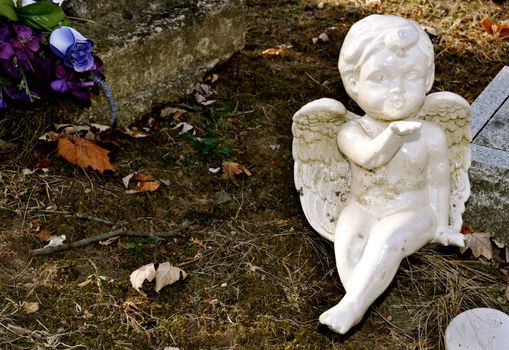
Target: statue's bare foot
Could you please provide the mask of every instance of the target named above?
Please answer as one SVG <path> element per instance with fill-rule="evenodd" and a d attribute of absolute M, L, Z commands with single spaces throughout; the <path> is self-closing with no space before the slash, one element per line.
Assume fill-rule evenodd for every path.
<path fill-rule="evenodd" d="M 346 300 L 344 297 L 338 304 L 320 315 L 319 319 L 320 323 L 327 325 L 330 329 L 338 333 L 343 334 L 347 332 L 361 320 L 364 314 L 364 311 L 360 309 L 358 302 L 353 302 Z"/>

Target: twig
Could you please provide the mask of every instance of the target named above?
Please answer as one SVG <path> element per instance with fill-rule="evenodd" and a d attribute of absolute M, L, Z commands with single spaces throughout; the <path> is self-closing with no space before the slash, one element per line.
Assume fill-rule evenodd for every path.
<path fill-rule="evenodd" d="M 102 218 L 84 214 L 77 214 L 77 216 L 79 219 L 95 221 L 107 225 L 111 226 L 115 226 L 115 223 L 109 220 Z"/>
<path fill-rule="evenodd" d="M 197 257 L 191 260 L 186 261 L 176 265 L 176 267 L 180 268 L 184 266 L 189 265 L 196 262 L 201 260 L 206 257 L 211 255 L 214 254 L 222 249 L 227 245 L 229 244 L 229 241 L 226 245 L 216 248 L 211 251 Z"/>
<path fill-rule="evenodd" d="M 176 237 L 183 230 L 191 225 L 191 222 L 185 221 L 180 227 L 174 230 L 165 232 L 139 232 L 126 229 L 126 227 L 106 232 L 84 239 L 66 244 L 55 246 L 49 246 L 42 248 L 32 250 L 32 255 L 37 256 L 49 254 L 81 247 L 100 241 L 108 239 L 112 237 L 118 236 L 141 237 Z"/>

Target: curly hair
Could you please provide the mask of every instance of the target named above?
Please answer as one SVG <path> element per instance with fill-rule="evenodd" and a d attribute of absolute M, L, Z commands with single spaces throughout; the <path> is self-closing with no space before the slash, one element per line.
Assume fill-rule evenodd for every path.
<path fill-rule="evenodd" d="M 429 81 L 427 85 L 429 92 L 434 79 L 434 55 L 433 46 L 428 36 L 420 26 L 416 22 L 401 17 L 390 15 L 370 15 L 357 22 L 351 27 L 344 40 L 339 56 L 338 67 L 346 90 L 350 96 L 355 97 L 356 94 L 350 89 L 350 84 L 358 79 L 361 67 L 370 56 L 385 47 L 398 54 L 402 54 L 411 47 L 417 46 L 420 50 L 428 63 L 426 68 L 428 72 Z"/>

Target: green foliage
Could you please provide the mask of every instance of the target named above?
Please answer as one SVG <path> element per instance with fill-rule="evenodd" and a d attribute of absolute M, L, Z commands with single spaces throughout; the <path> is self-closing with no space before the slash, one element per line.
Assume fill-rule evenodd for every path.
<path fill-rule="evenodd" d="M 12 21 L 18 21 L 18 18 L 16 14 L 14 4 L 12 0 L 0 0 L 0 16 L 6 17 L 8 19 Z"/>
<path fill-rule="evenodd" d="M 50 31 L 64 21 L 66 17 L 62 9 L 57 5 L 48 1 L 42 1 L 23 7 L 16 8 L 16 13 L 20 20 L 31 27 L 36 29 Z"/>
<path fill-rule="evenodd" d="M 140 257 L 142 252 L 143 244 L 144 243 L 130 241 L 125 244 L 125 248 L 128 249 L 133 250 L 135 257 Z M 153 245 L 158 243 L 158 242 L 163 240 L 165 239 L 157 236 L 150 236 L 152 237 L 148 237 L 143 241 L 147 244 Z"/>
<path fill-rule="evenodd" d="M 193 147 L 194 153 L 187 156 L 187 162 L 191 165 L 195 165 L 199 161 L 207 162 L 211 159 L 215 159 L 221 161 L 231 160 L 232 146 L 222 144 L 218 139 L 216 130 L 222 126 L 222 117 L 230 112 L 229 107 L 222 107 L 217 109 L 209 108 L 202 111 L 202 116 L 206 126 L 207 126 L 207 131 L 204 137 L 198 137 L 188 134 L 183 134 L 182 138 Z"/>

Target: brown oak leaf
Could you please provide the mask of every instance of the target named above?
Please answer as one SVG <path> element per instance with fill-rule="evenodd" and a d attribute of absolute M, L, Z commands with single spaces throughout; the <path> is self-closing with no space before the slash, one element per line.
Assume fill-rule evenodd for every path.
<path fill-rule="evenodd" d="M 464 247 L 459 250 L 463 253 L 469 248 L 474 256 L 474 257 L 478 258 L 483 255 L 486 259 L 491 260 L 493 256 L 493 252 L 489 233 L 479 232 L 474 232 L 470 234 L 465 234 L 465 239 L 466 243 Z"/>
<path fill-rule="evenodd" d="M 246 174 L 247 176 L 251 176 L 251 172 L 244 166 L 241 164 L 234 162 L 229 162 L 223 161 L 225 162 L 222 162 L 223 173 L 222 177 L 225 179 L 228 179 L 232 181 L 235 185 L 239 185 L 236 179 L 236 175 L 238 175 L 242 173 Z"/>
<path fill-rule="evenodd" d="M 481 23 L 485 31 L 490 34 L 493 35 L 497 36 L 503 39 L 509 39 L 509 27 L 507 24 L 501 23 L 492 22 L 489 18 L 485 18 Z"/>
<path fill-rule="evenodd" d="M 58 141 L 58 154 L 63 157 L 66 161 L 79 166 L 85 169 L 89 167 L 97 171 L 101 174 L 108 170 L 115 171 L 109 159 L 108 155 L 110 151 L 103 148 L 92 142 L 74 135 L 75 136 L 68 136 L 62 135 Z"/>
<path fill-rule="evenodd" d="M 142 173 L 136 172 L 126 176 L 122 179 L 125 186 L 129 190 L 125 191 L 129 194 L 132 194 L 144 192 L 151 192 L 155 191 L 160 187 L 161 183 L 150 175 L 146 175 Z M 137 181 L 137 182 L 133 189 L 129 189 L 129 185 L 131 181 Z"/>

